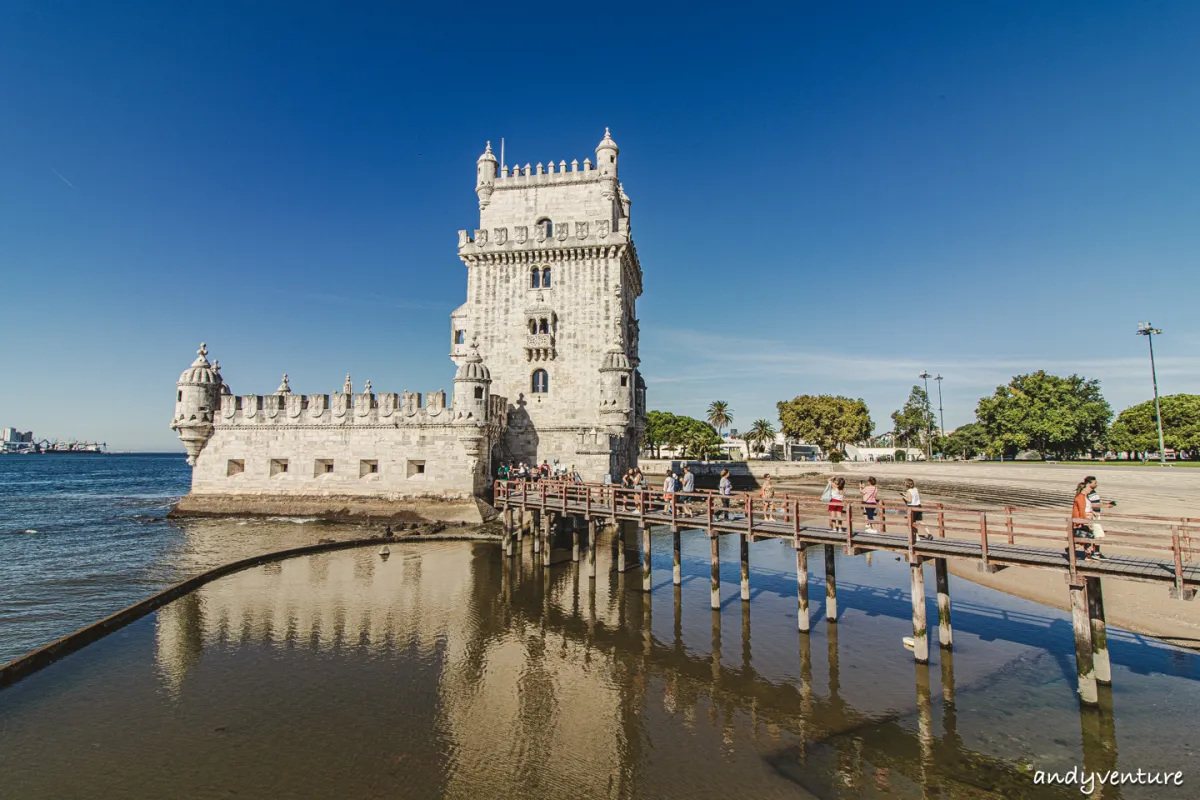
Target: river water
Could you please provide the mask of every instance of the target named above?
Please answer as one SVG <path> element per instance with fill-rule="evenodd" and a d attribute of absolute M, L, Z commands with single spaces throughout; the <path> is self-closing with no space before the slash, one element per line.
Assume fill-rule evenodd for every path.
<path fill-rule="evenodd" d="M 1092 797 L 1196 797 L 1192 730 L 1200 702 L 1200 658 L 1132 633 L 1110 631 L 1114 688 L 1102 692 L 1102 711 L 1081 713 L 1077 704 L 1070 623 L 1063 613 L 952 578 L 955 636 L 953 656 L 934 647 L 930 667 L 916 667 L 900 639 L 911 632 L 907 566 L 889 555 L 838 557 L 840 622 L 823 623 L 822 549 L 812 550 L 814 631 L 797 634 L 793 550 L 775 540 L 751 545 L 753 599 L 738 599 L 737 540 L 723 539 L 722 609 L 709 611 L 708 542 L 700 534 L 684 534 L 683 586 L 670 584 L 670 533 L 654 533 L 653 592 L 643 594 L 639 570 L 615 574 L 610 540 L 601 540 L 596 581 L 561 551 L 549 572 L 535 563 L 526 545 L 518 558 L 504 559 L 495 543 L 396 543 L 385 560 L 371 547 L 293 559 L 222 578 L 0 693 L 0 796 L 9 797 L 802 797 L 1074 797 L 1079 790 L 1035 784 L 1037 770 L 1184 771 L 1183 786 L 1104 787 Z M 76 486 L 57 518 L 42 499 L 23 501 L 41 517 L 15 515 L 4 503 L 2 553 L 4 645 L 12 650 L 57 634 L 211 564 L 315 537 L 313 522 L 212 520 L 179 524 L 151 520 L 187 473 L 169 458 L 71 462 L 86 470 L 128 470 L 143 477 Z M 49 460 L 26 469 L 55 488 L 70 483 Z M 361 536 L 361 529 L 319 525 L 321 537 Z M 52 498 L 54 491 L 30 488 L 15 496 Z"/>

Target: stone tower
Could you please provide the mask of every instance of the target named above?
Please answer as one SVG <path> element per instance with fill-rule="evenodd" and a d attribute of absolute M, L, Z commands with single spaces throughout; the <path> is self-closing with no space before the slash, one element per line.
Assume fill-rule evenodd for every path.
<path fill-rule="evenodd" d="M 508 398 L 508 429 L 491 459 L 555 463 L 578 470 L 586 481 L 617 480 L 624 469 L 635 464 L 646 413 L 644 385 L 638 372 L 638 326 L 635 305 L 642 288 L 642 273 L 630 231 L 630 202 L 618 180 L 618 148 L 607 130 L 592 159 L 539 163 L 522 167 L 499 164 L 489 144 L 477 161 L 476 188 L 481 214 L 477 229 L 459 232 L 459 256 L 467 267 L 467 302 L 452 314 L 452 359 L 461 366 L 479 356 L 491 367 L 491 392 Z M 477 356 L 467 346 L 468 339 L 476 342 Z"/>

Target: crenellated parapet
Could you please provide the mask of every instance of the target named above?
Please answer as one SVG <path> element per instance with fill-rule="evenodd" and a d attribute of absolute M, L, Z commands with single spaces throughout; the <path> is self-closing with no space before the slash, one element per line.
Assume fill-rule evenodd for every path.
<path fill-rule="evenodd" d="M 222 397 L 220 412 L 214 421 L 216 428 L 247 426 L 375 426 L 390 427 L 464 424 L 467 420 L 467 410 L 456 410 L 448 404 L 446 391 L 424 393 L 410 392 L 307 394 L 227 395 Z M 500 407 L 489 406 L 488 416 L 481 424 L 501 426 L 505 424 L 505 415 L 501 409 L 507 401 L 503 398 L 491 398 L 500 403 Z"/>

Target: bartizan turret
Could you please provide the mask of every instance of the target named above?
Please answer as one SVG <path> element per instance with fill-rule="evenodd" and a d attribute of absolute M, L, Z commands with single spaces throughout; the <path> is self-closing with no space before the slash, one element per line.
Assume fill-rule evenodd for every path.
<path fill-rule="evenodd" d="M 597 147 L 595 152 L 597 157 L 596 169 L 601 181 L 603 198 L 611 201 L 618 193 L 618 162 L 619 148 L 613 140 L 606 126 L 604 138 Z"/>
<path fill-rule="evenodd" d="M 473 342 L 469 353 L 457 370 L 454 380 L 453 407 L 455 420 L 459 422 L 473 421 L 477 424 L 486 424 L 491 382 L 490 372 L 479 355 L 477 342 Z"/>
<path fill-rule="evenodd" d="M 614 339 L 613 345 L 605 355 L 600 371 L 601 379 L 601 396 L 600 411 L 602 419 L 606 425 L 624 428 L 629 422 L 633 407 L 633 369 L 619 332 Z"/>
<path fill-rule="evenodd" d="M 189 465 L 195 465 L 196 458 L 213 433 L 214 414 L 220 406 L 222 395 L 230 393 L 224 385 L 218 368 L 208 362 L 206 344 L 201 343 L 196 359 L 180 376 L 177 385 L 175 412 L 171 428 L 177 432 L 187 451 Z"/>
<path fill-rule="evenodd" d="M 479 206 L 481 211 L 487 208 L 494 190 L 497 171 L 497 160 L 488 141 L 484 152 L 477 160 L 477 181 L 476 192 L 479 198 Z"/>

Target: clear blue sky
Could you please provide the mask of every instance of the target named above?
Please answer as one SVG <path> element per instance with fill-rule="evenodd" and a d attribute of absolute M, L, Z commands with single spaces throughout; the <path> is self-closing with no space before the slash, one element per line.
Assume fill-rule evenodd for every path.
<path fill-rule="evenodd" d="M 1200 242 L 1200 4 L 1193 2 L 942 3 L 600 4 L 527 6 L 435 4 L 9 2 L 0 9 L 0 422 L 47 436 L 97 438 L 118 449 L 180 449 L 168 427 L 176 378 L 205 339 L 236 393 L 272 392 L 286 370 L 296 391 L 333 391 L 348 371 L 382 391 L 451 389 L 448 315 L 465 297 L 465 269 L 456 257 L 456 230 L 475 226 L 474 163 L 486 140 L 505 137 L 510 164 L 590 157 L 608 125 L 618 143 L 646 285 L 639 307 L 650 407 L 701 416 L 711 399 L 729 400 L 740 428 L 796 394 L 831 392 L 865 398 L 881 431 L 923 369 L 943 373 L 947 427 L 972 420 L 976 400 L 1015 374 L 1039 368 L 1099 378 L 1115 410 L 1150 397 L 1146 344 L 1133 330 L 1144 317 L 1166 330 L 1157 348 L 1162 392 L 1200 391 L 1197 253 Z"/>

